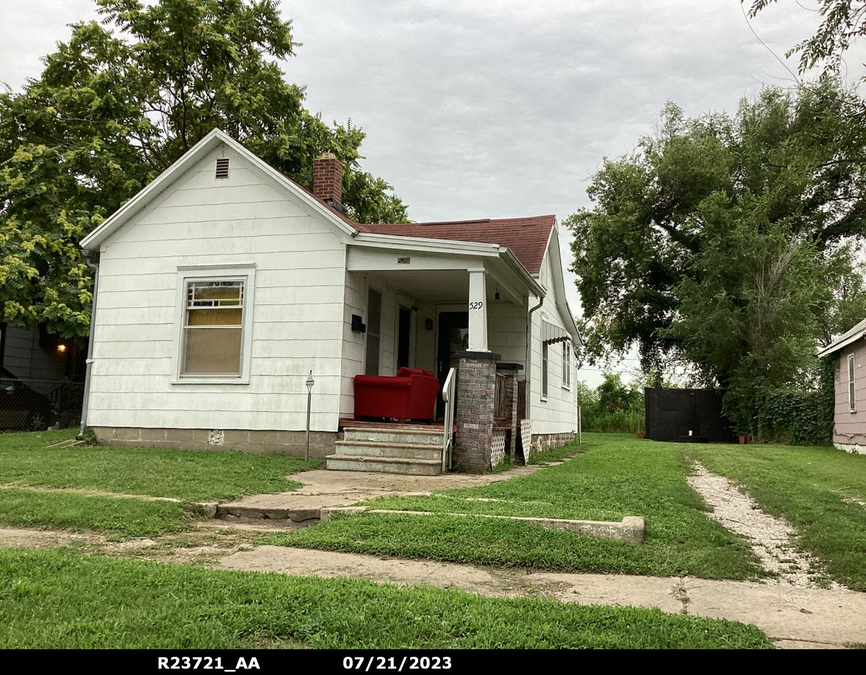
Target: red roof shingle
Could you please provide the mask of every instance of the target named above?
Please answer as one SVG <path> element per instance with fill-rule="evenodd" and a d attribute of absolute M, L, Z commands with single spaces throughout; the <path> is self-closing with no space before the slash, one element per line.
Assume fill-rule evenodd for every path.
<path fill-rule="evenodd" d="M 494 244 L 509 248 L 530 274 L 537 275 L 540 271 L 552 227 L 555 221 L 555 215 L 547 215 L 519 218 L 489 219 L 412 223 L 360 224 L 346 216 L 308 189 L 290 177 L 285 176 L 350 226 L 361 232 L 399 236 Z"/>
<path fill-rule="evenodd" d="M 369 233 L 434 239 L 495 244 L 508 247 L 531 274 L 539 274 L 549 237 L 555 220 L 555 215 L 545 215 L 532 217 L 499 219 L 483 219 L 458 221 L 416 223 L 371 224 L 355 225 L 360 231 Z"/>

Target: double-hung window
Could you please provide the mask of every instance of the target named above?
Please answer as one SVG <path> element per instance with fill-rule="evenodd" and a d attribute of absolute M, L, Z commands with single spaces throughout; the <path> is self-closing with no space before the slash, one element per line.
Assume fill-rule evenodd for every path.
<path fill-rule="evenodd" d="M 849 410 L 852 412 L 856 412 L 856 401 L 855 396 L 856 392 L 855 387 L 855 354 L 850 354 L 847 359 L 848 371 L 848 394 Z"/>
<path fill-rule="evenodd" d="M 177 382 L 203 381 L 208 382 L 247 382 L 249 366 L 253 269 L 239 270 L 226 269 L 222 274 L 212 274 L 218 270 L 178 272 L 182 313 L 178 355 Z"/>
<path fill-rule="evenodd" d="M 567 341 L 562 342 L 562 388 L 569 389 L 571 385 L 571 344 Z"/>
<path fill-rule="evenodd" d="M 546 399 L 548 395 L 549 367 L 549 345 L 547 341 L 542 341 L 542 391 L 541 393 L 542 399 Z"/>

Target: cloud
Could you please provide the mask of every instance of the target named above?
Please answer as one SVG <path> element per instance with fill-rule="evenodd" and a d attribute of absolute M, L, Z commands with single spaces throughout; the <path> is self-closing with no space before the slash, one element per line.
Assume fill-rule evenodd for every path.
<path fill-rule="evenodd" d="M 329 121 L 351 119 L 366 130 L 364 167 L 388 180 L 410 206 L 410 218 L 421 220 L 556 213 L 560 219 L 589 203 L 584 190 L 604 156 L 618 156 L 632 148 L 640 135 L 652 132 L 659 108 L 672 99 L 693 116 L 709 110 L 734 110 L 741 96 L 751 96 L 763 84 L 788 85 L 791 76 L 767 48 L 784 60 L 784 51 L 813 33 L 820 17 L 792 0 L 780 0 L 751 22 L 766 47 L 749 30 L 739 1 L 656 0 L 644 3 L 622 0 L 570 1 L 478 0 L 318 0 L 282 2 L 283 15 L 294 20 L 295 39 L 304 44 L 284 67 L 287 80 L 307 86 L 307 107 Z M 4 0 L 4 21 L 0 27 L 0 80 L 17 87 L 42 69 L 38 58 L 70 33 L 64 24 L 96 15 L 91 0 Z M 862 76 L 866 47 L 849 59 L 852 79 Z M 571 307 L 579 307 L 573 284 L 569 291 Z M 796 57 L 787 63 L 796 72 Z"/>

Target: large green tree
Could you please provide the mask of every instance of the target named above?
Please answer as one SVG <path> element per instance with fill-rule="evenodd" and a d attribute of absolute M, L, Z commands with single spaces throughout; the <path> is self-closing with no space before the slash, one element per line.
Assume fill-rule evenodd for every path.
<path fill-rule="evenodd" d="M 814 346 L 858 319 L 866 309 L 862 277 L 852 248 L 866 233 L 866 117 L 862 100 L 828 80 L 789 92 L 767 88 L 751 101 L 743 101 L 736 115 L 713 114 L 690 120 L 673 104 L 663 110 L 658 134 L 641 139 L 633 154 L 605 162 L 588 189 L 596 207 L 577 212 L 565 222 L 574 230 L 574 266 L 583 303 L 589 357 L 593 360 L 637 346 L 647 370 L 679 357 L 697 366 L 707 382 L 732 387 L 748 381 L 772 388 L 807 381 L 814 370 Z"/>
<path fill-rule="evenodd" d="M 6 319 L 44 327 L 64 337 L 84 337 L 88 333 L 92 276 L 77 244 L 83 237 L 216 126 L 223 129 L 272 165 L 309 187 L 312 182 L 312 159 L 322 151 L 333 151 L 345 167 L 344 201 L 349 216 L 361 222 L 397 222 L 406 220 L 406 208 L 385 181 L 361 169 L 359 148 L 365 134 L 354 125 L 329 125 L 304 109 L 304 88 L 285 81 L 280 67 L 295 51 L 290 22 L 282 20 L 276 0 L 162 0 L 146 7 L 140 0 L 97 0 L 103 23 L 83 22 L 73 25 L 71 38 L 45 59 L 43 75 L 27 82 L 22 91 L 0 94 L 0 298 Z"/>

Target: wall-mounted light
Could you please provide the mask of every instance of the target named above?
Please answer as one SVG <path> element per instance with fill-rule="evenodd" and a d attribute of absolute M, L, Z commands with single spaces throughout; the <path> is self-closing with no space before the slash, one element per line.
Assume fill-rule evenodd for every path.
<path fill-rule="evenodd" d="M 424 323 L 425 327 L 426 330 L 431 331 L 433 330 L 433 323 L 434 325 L 433 319 L 429 318 L 426 318 Z"/>
<path fill-rule="evenodd" d="M 66 352 L 67 351 L 67 347 L 66 345 L 61 343 L 62 344 L 58 344 L 56 348 L 57 352 L 62 354 Z"/>

